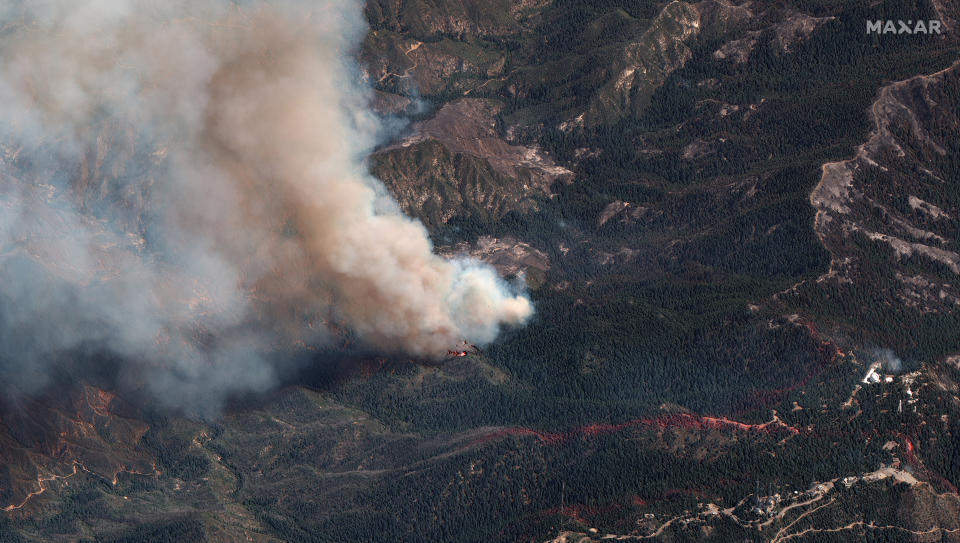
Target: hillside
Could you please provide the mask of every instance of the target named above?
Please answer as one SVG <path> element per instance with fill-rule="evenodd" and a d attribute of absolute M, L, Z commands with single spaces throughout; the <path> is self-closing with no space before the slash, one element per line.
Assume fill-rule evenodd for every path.
<path fill-rule="evenodd" d="M 495 342 L 436 361 L 376 351 L 335 325 L 327 342 L 283 335 L 276 386 L 230 395 L 222 411 L 206 419 L 151 403 L 143 378 L 123 371 L 125 361 L 91 347 L 60 354 L 30 394 L 9 393 L 0 407 L 0 541 L 594 541 L 599 539 L 685 541 L 960 541 L 960 191 L 960 11 L 947 1 L 874 2 L 837 0 L 656 2 L 545 0 L 367 0 L 364 13 L 369 27 L 355 56 L 387 133 L 364 161 L 408 215 L 421 220 L 439 254 L 477 256 L 527 291 L 537 312 L 526 326 L 507 328 Z M 99 202 L 123 202 L 123 216 L 89 222 L 101 242 L 98 277 L 79 276 L 66 264 L 65 245 L 49 240 L 0 247 L 0 276 L 10 281 L 51 275 L 73 284 L 109 282 L 114 269 L 142 249 L 147 193 L 132 193 L 130 179 L 153 179 L 162 149 L 109 122 L 100 128 L 80 172 L 36 172 L 15 149 L 0 145 L 0 207 L 28 194 L 36 220 L 69 237 L 63 198 L 96 216 Z M 862 30 L 867 19 L 940 19 L 949 28 L 941 35 L 868 35 Z M 57 176 L 69 177 L 74 193 L 52 195 L 43 184 Z M 190 281 L 171 274 L 171 286 Z"/>

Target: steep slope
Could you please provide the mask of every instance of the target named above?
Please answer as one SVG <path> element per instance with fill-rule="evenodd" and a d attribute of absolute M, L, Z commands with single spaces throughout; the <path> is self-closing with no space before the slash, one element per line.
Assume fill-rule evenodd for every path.
<path fill-rule="evenodd" d="M 549 197 L 551 185 L 558 181 L 572 181 L 572 172 L 556 164 L 535 147 L 524 147 L 507 143 L 497 132 L 495 118 L 503 105 L 491 100 L 463 98 L 446 104 L 429 120 L 414 124 L 411 133 L 398 143 L 375 153 L 372 158 L 372 172 L 388 186 L 406 212 L 435 227 L 443 224 L 455 215 L 471 216 L 485 222 L 492 222 L 512 211 L 528 212 L 537 209 L 537 198 Z"/>
<path fill-rule="evenodd" d="M 960 173 L 960 149 L 956 135 L 960 129 L 960 63 L 939 72 L 918 76 L 883 87 L 869 110 L 874 127 L 867 142 L 859 146 L 853 159 L 824 164 L 821 179 L 809 197 L 817 212 L 815 229 L 832 256 L 829 273 L 784 295 L 785 300 L 795 295 L 813 304 L 813 298 L 824 297 L 814 310 L 823 311 L 832 322 L 857 322 L 873 341 L 894 343 L 896 348 L 936 356 L 960 349 L 960 345 L 937 327 L 956 320 L 960 307 L 958 238 L 960 195 L 951 182 Z M 902 333 L 895 322 L 914 317 L 932 328 L 932 334 L 919 331 Z M 852 315 L 838 320 L 838 310 Z"/>
<path fill-rule="evenodd" d="M 382 112 L 412 117 L 410 124 L 370 157 L 369 164 L 410 213 L 423 219 L 444 255 L 475 254 L 530 285 L 538 316 L 482 351 L 466 344 L 442 364 L 357 352 L 347 336 L 335 349 L 307 351 L 281 389 L 234 399 L 217 421 L 196 421 L 112 397 L 112 384 L 68 377 L 30 401 L 0 412 L 0 506 L 16 506 L 0 519 L 0 539 L 401 541 L 585 541 L 607 536 L 628 540 L 957 540 L 960 475 L 960 347 L 956 343 L 959 193 L 952 187 L 957 178 L 958 76 L 956 36 L 867 37 L 863 32 L 864 17 L 955 19 L 946 2 L 743 2 L 516 1 L 372 0 L 366 11 L 372 27 L 360 55 Z M 163 153 L 129 140 L 115 127 L 104 131 L 77 177 L 84 206 L 106 198 L 128 201 L 122 244 L 105 234 L 105 252 L 137 250 L 138 197 L 114 183 L 133 151 Z M 0 258 L 24 258 L 66 277 L 54 243 L 4 248 Z M 56 221 L 56 201 L 41 190 L 34 194 L 43 213 L 27 220 Z"/>
<path fill-rule="evenodd" d="M 680 1 L 670 2 L 651 22 L 650 26 L 637 40 L 626 45 L 608 68 L 610 76 L 607 81 L 592 98 L 585 117 L 580 118 L 585 125 L 611 124 L 630 114 L 637 116 L 646 107 L 654 91 L 664 83 L 670 74 L 691 58 L 692 52 L 685 44 L 701 30 L 700 14 L 693 5 Z"/>
<path fill-rule="evenodd" d="M 951 311 L 960 303 L 959 292 L 954 285 L 960 270 L 960 257 L 957 253 L 958 223 L 950 211 L 960 206 L 958 195 L 949 180 L 956 178 L 960 152 L 956 137 L 960 127 L 960 67 L 960 62 L 938 73 L 919 76 L 884 87 L 870 109 L 874 129 L 868 141 L 859 147 L 854 159 L 825 164 L 820 182 L 811 194 L 811 202 L 817 210 L 816 227 L 818 234 L 832 254 L 831 272 L 822 278 L 836 283 L 853 282 L 864 275 L 866 267 L 876 265 L 870 251 L 892 256 L 884 261 L 898 281 L 886 286 L 896 292 L 900 302 L 921 312 Z"/>

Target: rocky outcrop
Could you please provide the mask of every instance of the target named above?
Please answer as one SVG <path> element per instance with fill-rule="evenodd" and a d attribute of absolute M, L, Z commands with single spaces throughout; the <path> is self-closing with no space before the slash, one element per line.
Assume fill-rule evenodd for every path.
<path fill-rule="evenodd" d="M 496 116 L 503 105 L 491 100 L 477 99 L 461 99 L 447 104 L 431 119 L 414 125 L 409 135 L 398 143 L 375 154 L 373 158 L 373 173 L 384 182 L 406 211 L 432 225 L 443 223 L 455 215 L 467 213 L 490 221 L 510 212 L 534 209 L 536 197 L 548 196 L 553 182 L 572 180 L 572 172 L 558 165 L 536 148 L 513 145 L 501 138 L 497 130 Z"/>
<path fill-rule="evenodd" d="M 747 62 L 757 42 L 758 37 L 760 33 L 755 31 L 748 33 L 747 37 L 729 41 L 722 46 L 713 53 L 713 58 L 717 60 L 727 60 L 736 64 L 742 64 Z"/>
<path fill-rule="evenodd" d="M 809 39 L 815 30 L 820 26 L 835 19 L 832 17 L 816 17 L 796 11 L 788 11 L 775 17 L 776 22 L 764 28 L 772 35 L 770 39 L 771 47 L 779 53 L 790 53 L 796 45 Z M 745 32 L 742 37 L 731 40 L 725 43 L 713 53 L 713 58 L 717 60 L 732 62 L 736 64 L 744 64 L 749 58 L 765 30 L 756 29 Z"/>
<path fill-rule="evenodd" d="M 490 72 L 495 73 L 497 64 L 502 67 L 503 56 L 476 46 L 445 39 L 433 42 L 425 42 L 388 31 L 371 31 L 364 43 L 361 59 L 369 79 L 378 88 L 409 95 L 432 95 L 440 93 L 457 82 L 449 81 L 454 75 L 465 76 L 476 80 Z"/>
<path fill-rule="evenodd" d="M 694 5 L 700 15 L 704 34 L 717 36 L 725 34 L 750 23 L 755 17 L 753 10 L 753 3 L 748 1 L 736 5 L 727 0 L 704 0 Z"/>
<path fill-rule="evenodd" d="M 834 19 L 834 17 L 815 17 L 805 14 L 797 12 L 792 12 L 787 14 L 784 20 L 773 27 L 774 36 L 773 41 L 775 46 L 780 52 L 789 53 L 794 45 L 809 38 L 816 29 L 821 25 Z"/>
<path fill-rule="evenodd" d="M 509 277 L 533 269 L 544 272 L 550 269 L 549 257 L 543 252 L 526 243 L 511 237 L 497 238 L 490 236 L 482 236 L 473 243 L 460 243 L 447 252 L 452 255 L 465 254 L 493 265 L 502 276 Z"/>
<path fill-rule="evenodd" d="M 460 99 L 447 104 L 431 119 L 415 126 L 412 134 L 400 143 L 403 148 L 430 139 L 438 141 L 453 152 L 467 154 L 487 160 L 496 171 L 507 176 L 516 177 L 520 170 L 529 170 L 536 187 L 545 189 L 556 180 L 573 176 L 571 171 L 556 164 L 536 148 L 513 145 L 501 138 L 497 130 L 496 117 L 503 105 L 493 100 L 477 99 Z"/>
<path fill-rule="evenodd" d="M 960 225 L 955 218 L 960 201 L 952 185 L 959 153 L 956 136 L 960 125 L 960 62 L 938 73 L 914 77 L 882 88 L 870 111 L 875 128 L 850 160 L 824 164 L 821 179 L 809 197 L 817 212 L 815 226 L 818 235 L 833 256 L 830 272 L 818 281 L 859 282 L 868 269 L 879 266 L 899 280 L 894 292 L 900 302 L 925 312 L 956 308 L 960 303 L 960 246 L 957 241 Z"/>
<path fill-rule="evenodd" d="M 639 114 L 646 106 L 654 91 L 664 83 L 671 73 L 684 65 L 693 55 L 687 43 L 701 30 L 700 14 L 694 6 L 685 2 L 675 1 L 667 5 L 653 21 L 648 29 L 635 41 L 628 44 L 621 52 L 609 70 L 610 77 L 592 98 L 583 121 L 586 127 L 613 123 L 626 116 Z"/>
<path fill-rule="evenodd" d="M 156 471 L 155 460 L 138 445 L 149 427 L 144 422 L 121 416 L 124 408 L 114 394 L 88 385 L 77 387 L 62 387 L 57 393 L 37 398 L 17 398 L 6 395 L 0 416 L 0 463 L 5 467 L 0 473 L 0 510 L 14 512 L 32 506 L 34 500 L 50 488 L 74 477 L 92 476 L 108 483 L 116 484 L 117 475 L 124 472 L 154 475 Z"/>
<path fill-rule="evenodd" d="M 545 0 L 415 0 L 399 2 L 392 0 L 368 0 L 365 12 L 373 29 L 382 28 L 420 38 L 454 37 L 460 39 L 502 37 L 520 33 L 521 28 L 517 20 L 531 11 L 541 9 L 552 2 Z"/>
<path fill-rule="evenodd" d="M 617 200 L 609 204 L 602 210 L 597 219 L 597 227 L 605 225 L 611 220 L 616 219 L 622 223 L 629 224 L 640 220 L 649 214 L 662 215 L 662 212 L 653 210 L 649 207 L 641 205 L 636 205 L 628 202 Z"/>

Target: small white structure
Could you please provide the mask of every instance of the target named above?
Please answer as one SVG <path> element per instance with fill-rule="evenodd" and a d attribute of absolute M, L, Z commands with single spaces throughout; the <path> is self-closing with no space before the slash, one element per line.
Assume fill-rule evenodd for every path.
<path fill-rule="evenodd" d="M 881 367 L 882 363 L 881 361 L 877 361 L 870 365 L 867 372 L 862 380 L 862 384 L 876 384 L 880 383 L 883 378 L 878 371 Z"/>

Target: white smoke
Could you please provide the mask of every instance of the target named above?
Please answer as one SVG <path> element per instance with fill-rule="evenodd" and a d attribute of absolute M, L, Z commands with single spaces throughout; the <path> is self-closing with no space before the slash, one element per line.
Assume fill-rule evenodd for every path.
<path fill-rule="evenodd" d="M 275 376 L 265 357 L 273 348 L 293 342 L 322 342 L 332 327 L 350 329 L 373 348 L 437 358 L 464 340 L 479 344 L 493 342 L 502 325 L 522 324 L 533 311 L 528 299 L 510 290 L 491 268 L 476 262 L 446 260 L 435 255 L 423 225 L 402 215 L 379 182 L 369 176 L 363 160 L 377 140 L 379 124 L 367 108 L 369 95 L 351 58 L 365 30 L 358 0 L 323 0 L 312 2 L 208 2 L 128 0 L 49 0 L 0 7 L 0 340 L 8 347 L 0 366 L 21 376 L 21 387 L 42 382 L 48 360 L 82 345 L 103 347 L 131 361 L 130 379 L 145 381 L 168 402 L 207 409 L 232 391 L 265 388 Z"/>
<path fill-rule="evenodd" d="M 882 349 L 873 349 L 872 352 L 873 356 L 880 362 L 884 370 L 892 374 L 900 373 L 903 369 L 903 361 L 897 356 L 895 352 L 889 349 L 884 348 Z"/>

